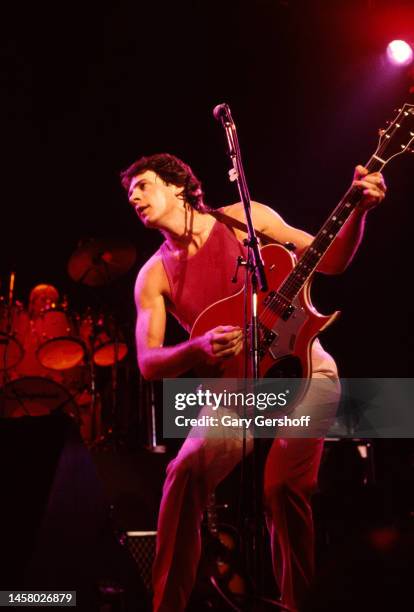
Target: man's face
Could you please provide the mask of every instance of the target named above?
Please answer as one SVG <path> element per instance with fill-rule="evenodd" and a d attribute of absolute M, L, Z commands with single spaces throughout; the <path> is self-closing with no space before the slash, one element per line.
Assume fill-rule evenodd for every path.
<path fill-rule="evenodd" d="M 145 226 L 150 227 L 156 227 L 162 224 L 162 220 L 165 220 L 181 201 L 177 197 L 183 189 L 171 184 L 166 184 L 153 170 L 148 170 L 132 178 L 128 193 L 128 199 L 130 203 L 134 208 L 138 216 Z"/>

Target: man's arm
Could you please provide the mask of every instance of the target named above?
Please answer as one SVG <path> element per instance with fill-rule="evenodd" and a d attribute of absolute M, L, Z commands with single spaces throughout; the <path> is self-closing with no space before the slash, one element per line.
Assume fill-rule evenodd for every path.
<path fill-rule="evenodd" d="M 171 347 L 163 347 L 166 324 L 166 312 L 165 301 L 162 291 L 162 262 L 152 259 L 139 271 L 135 287 L 135 298 L 137 310 L 136 341 L 139 368 L 145 379 L 152 380 L 177 376 L 199 364 L 205 362 L 213 363 L 236 355 L 242 350 L 242 333 L 240 329 L 232 326 L 219 326 L 207 332 L 202 336 L 192 339 Z"/>
<path fill-rule="evenodd" d="M 357 166 L 355 171 L 353 185 L 361 189 L 364 196 L 359 206 L 355 209 L 339 232 L 318 266 L 317 270 L 326 274 L 337 274 L 345 270 L 352 260 L 362 239 L 367 211 L 378 204 L 385 196 L 386 188 L 381 173 L 368 174 L 367 170 L 361 166 Z M 283 243 L 288 242 L 294 243 L 297 248 L 296 255 L 300 257 L 304 249 L 311 244 L 314 237 L 303 231 L 288 225 L 283 220 L 277 213 L 268 207 L 252 201 L 252 216 L 255 227 L 272 238 Z"/>
<path fill-rule="evenodd" d="M 361 189 L 363 197 L 360 203 L 354 210 L 344 225 L 341 229 L 319 265 L 318 270 L 328 274 L 336 274 L 342 272 L 348 267 L 357 251 L 363 236 L 366 216 L 368 211 L 379 204 L 385 198 L 386 188 L 385 183 L 382 175 L 378 172 L 369 174 L 367 169 L 359 165 L 355 170 L 352 186 Z"/>

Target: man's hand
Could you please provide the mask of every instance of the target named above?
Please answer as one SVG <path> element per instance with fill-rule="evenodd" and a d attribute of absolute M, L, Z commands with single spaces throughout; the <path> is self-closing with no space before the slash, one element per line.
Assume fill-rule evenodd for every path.
<path fill-rule="evenodd" d="M 370 173 L 366 168 L 359 164 L 355 169 L 354 177 L 352 185 L 361 189 L 364 196 L 359 204 L 359 208 L 363 210 L 368 210 L 378 205 L 384 198 L 387 189 L 382 174 L 378 172 Z"/>
<path fill-rule="evenodd" d="M 226 326 L 218 326 L 208 331 L 198 338 L 199 346 L 207 362 L 212 363 L 228 358 L 237 356 L 241 351 L 243 347 L 243 333 L 241 328 L 228 325 Z"/>

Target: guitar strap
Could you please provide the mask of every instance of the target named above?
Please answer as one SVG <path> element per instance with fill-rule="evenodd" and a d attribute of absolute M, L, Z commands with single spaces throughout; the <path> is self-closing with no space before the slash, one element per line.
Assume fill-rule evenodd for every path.
<path fill-rule="evenodd" d="M 248 234 L 247 224 L 230 216 L 219 210 L 210 210 L 209 213 L 219 221 L 223 223 L 234 233 L 235 228 L 240 230 Z M 282 243 L 262 232 L 256 230 L 256 234 L 259 241 L 260 246 L 264 246 L 268 244 L 278 244 L 286 248 L 288 246 L 286 244 Z"/>

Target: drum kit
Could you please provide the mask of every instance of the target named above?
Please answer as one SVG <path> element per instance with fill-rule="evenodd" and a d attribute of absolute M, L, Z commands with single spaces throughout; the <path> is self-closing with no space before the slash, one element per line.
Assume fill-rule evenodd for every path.
<path fill-rule="evenodd" d="M 78 421 L 82 437 L 88 445 L 93 446 L 108 438 L 112 431 L 112 422 L 102 422 L 101 399 L 96 385 L 97 368 L 111 368 L 112 410 L 113 416 L 116 406 L 118 364 L 127 356 L 128 347 L 120 327 L 113 316 L 103 311 L 96 312 L 89 308 L 82 314 L 74 312 L 69 306 L 67 299 L 60 300 L 58 291 L 51 285 L 41 284 L 31 290 L 28 307 L 14 299 L 15 274 L 11 273 L 8 295 L 0 298 L 0 417 L 7 418 L 48 415 L 57 410 L 63 410 Z M 69 276 L 76 282 L 95 288 L 108 284 L 130 270 L 136 260 L 136 250 L 131 244 L 93 239 L 80 245 L 70 258 L 68 265 Z"/>

